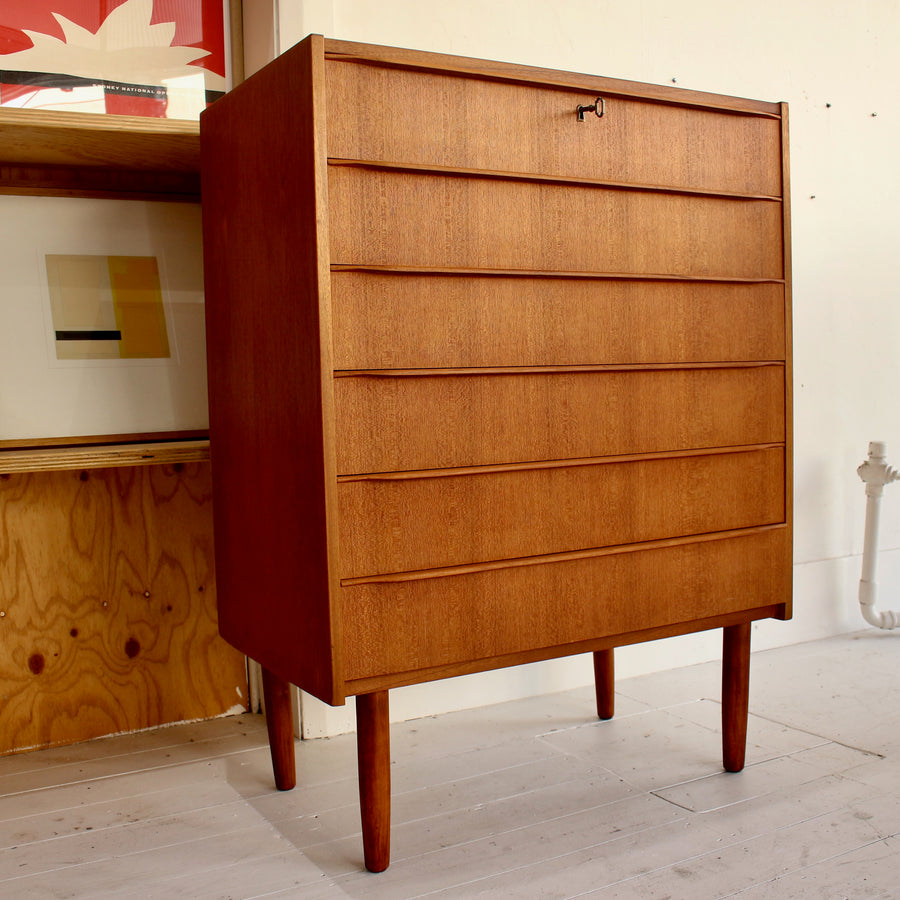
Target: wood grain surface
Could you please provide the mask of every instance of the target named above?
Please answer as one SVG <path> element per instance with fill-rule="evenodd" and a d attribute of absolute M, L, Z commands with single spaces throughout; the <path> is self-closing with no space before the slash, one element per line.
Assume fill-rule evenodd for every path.
<path fill-rule="evenodd" d="M 208 462 L 160 466 L 6 475 L 0 477 L 0 752 L 60 744 L 187 719 L 209 717 L 247 706 L 247 685 L 243 658 L 217 635 L 210 482 Z"/>
<path fill-rule="evenodd" d="M 516 374 L 424 375 L 420 377 L 342 377 L 335 379 L 339 473 L 349 474 L 508 463 L 784 441 L 783 366 L 771 365 L 748 368 L 694 369 Z"/>
<path fill-rule="evenodd" d="M 344 627 L 349 678 L 368 678 L 472 661 L 653 628 L 681 623 L 785 602 L 791 585 L 790 548 L 781 525 L 739 536 L 680 542 L 658 547 L 631 546 L 610 554 L 573 560 L 554 561 L 417 580 L 353 585 L 343 588 Z"/>
<path fill-rule="evenodd" d="M 783 278 L 782 207 L 778 201 L 724 198 L 497 179 L 392 171 L 333 165 L 329 169 L 331 259 L 334 264 L 408 265 L 620 273 Z"/>
<path fill-rule="evenodd" d="M 325 63 L 328 94 L 328 152 L 330 157 L 489 169 L 712 190 L 781 195 L 779 125 L 778 118 L 730 114 L 619 97 L 606 99 L 602 119 L 591 113 L 577 121 L 577 106 L 593 104 L 598 94 L 591 91 L 506 83 L 450 74 L 329 60 Z"/>
<path fill-rule="evenodd" d="M 514 558 L 718 531 L 784 521 L 784 451 L 780 446 L 763 450 L 691 456 L 526 469 L 418 478 L 359 480 L 339 484 L 342 560 L 342 574 L 345 578 Z"/>
<path fill-rule="evenodd" d="M 164 200 L 196 201 L 199 196 L 199 128 L 196 122 L 153 118 L 11 108 L 0 109 L 0 193 Z"/>
<path fill-rule="evenodd" d="M 332 277 L 336 369 L 564 365 L 697 362 L 705 360 L 731 361 L 782 360 L 785 355 L 784 285 L 776 283 L 759 284 L 511 277 L 462 274 L 385 273 L 366 271 L 334 271 Z"/>
<path fill-rule="evenodd" d="M 114 116 L 61 111 L 23 110 L 4 107 L 0 112 L 0 161 L 10 165 L 44 165 L 109 168 L 163 172 L 198 172 L 200 160 L 199 126 L 198 122 L 130 116 Z"/>

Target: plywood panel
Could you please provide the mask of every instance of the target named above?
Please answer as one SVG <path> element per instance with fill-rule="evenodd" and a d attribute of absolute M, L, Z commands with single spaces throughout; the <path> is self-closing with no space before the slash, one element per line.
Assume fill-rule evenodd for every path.
<path fill-rule="evenodd" d="M 602 120 L 591 113 L 579 124 L 576 114 L 577 106 L 594 103 L 597 92 L 488 81 L 439 73 L 329 60 L 326 64 L 328 99 L 328 152 L 331 157 L 377 160 L 570 176 L 582 178 L 777 195 L 781 192 L 780 121 L 776 118 L 734 114 L 607 96 Z"/>
<path fill-rule="evenodd" d="M 742 537 L 683 544 L 661 549 L 637 550 L 597 557 L 395 583 L 361 584 L 342 588 L 349 679 L 373 677 L 555 646 L 785 602 L 791 578 L 788 530 L 779 527 Z"/>
<path fill-rule="evenodd" d="M 351 474 L 521 462 L 778 442 L 784 441 L 784 366 L 770 365 L 747 368 L 695 369 L 508 374 L 336 377 L 335 382 L 338 473 Z"/>
<path fill-rule="evenodd" d="M 247 705 L 244 658 L 217 635 L 209 463 L 161 466 L 5 475 L 0 477 L 0 717 L 0 752 L 69 742 L 181 720 L 213 716 Z"/>
<path fill-rule="evenodd" d="M 781 202 L 765 200 L 740 200 L 567 185 L 447 176 L 330 166 L 331 263 L 452 267 L 767 278 L 783 277 Z"/>
<path fill-rule="evenodd" d="M 340 369 L 661 363 L 680 362 L 778 360 L 785 357 L 784 286 L 772 283 L 754 284 L 469 276 L 398 274 L 358 271 L 332 272 L 335 366 Z"/>
<path fill-rule="evenodd" d="M 428 477 L 350 481 L 339 485 L 342 559 L 342 576 L 346 578 L 554 553 L 730 529 L 784 521 L 784 451 L 781 447 L 764 450 L 688 457 Z"/>

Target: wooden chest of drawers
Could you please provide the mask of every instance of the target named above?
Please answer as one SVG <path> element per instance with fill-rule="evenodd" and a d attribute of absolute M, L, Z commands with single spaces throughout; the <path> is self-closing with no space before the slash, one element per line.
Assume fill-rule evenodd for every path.
<path fill-rule="evenodd" d="M 335 705 L 357 694 L 368 866 L 386 866 L 387 691 L 390 687 L 580 652 L 596 652 L 600 714 L 611 713 L 613 646 L 714 627 L 726 628 L 726 768 L 742 766 L 750 621 L 791 614 L 789 242 L 785 106 L 649 85 L 309 37 L 213 106 L 201 120 L 211 422 L 220 625 L 224 637 L 265 666 L 278 782 L 289 783 L 284 698 L 288 681 Z"/>

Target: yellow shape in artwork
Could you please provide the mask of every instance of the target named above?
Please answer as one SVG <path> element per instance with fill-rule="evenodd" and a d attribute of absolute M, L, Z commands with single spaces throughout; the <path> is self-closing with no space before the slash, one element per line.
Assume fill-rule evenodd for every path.
<path fill-rule="evenodd" d="M 118 352 L 121 358 L 162 358 L 170 356 L 170 351 L 157 262 L 156 257 L 120 256 L 109 256 L 108 260 L 110 285 L 115 315 L 116 326 L 121 333 Z"/>
<path fill-rule="evenodd" d="M 148 256 L 47 255 L 46 261 L 53 327 L 55 332 L 57 359 L 167 358 L 171 356 L 157 258 Z"/>

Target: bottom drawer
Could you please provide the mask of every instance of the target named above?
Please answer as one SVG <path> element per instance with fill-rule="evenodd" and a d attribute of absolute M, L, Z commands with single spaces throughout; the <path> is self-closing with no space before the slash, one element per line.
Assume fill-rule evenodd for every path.
<path fill-rule="evenodd" d="M 348 680 L 394 674 L 558 646 L 789 602 L 791 571 L 790 529 L 782 525 L 745 534 L 662 546 L 645 545 L 591 557 L 540 562 L 415 580 L 373 581 L 342 587 L 345 675 Z"/>

